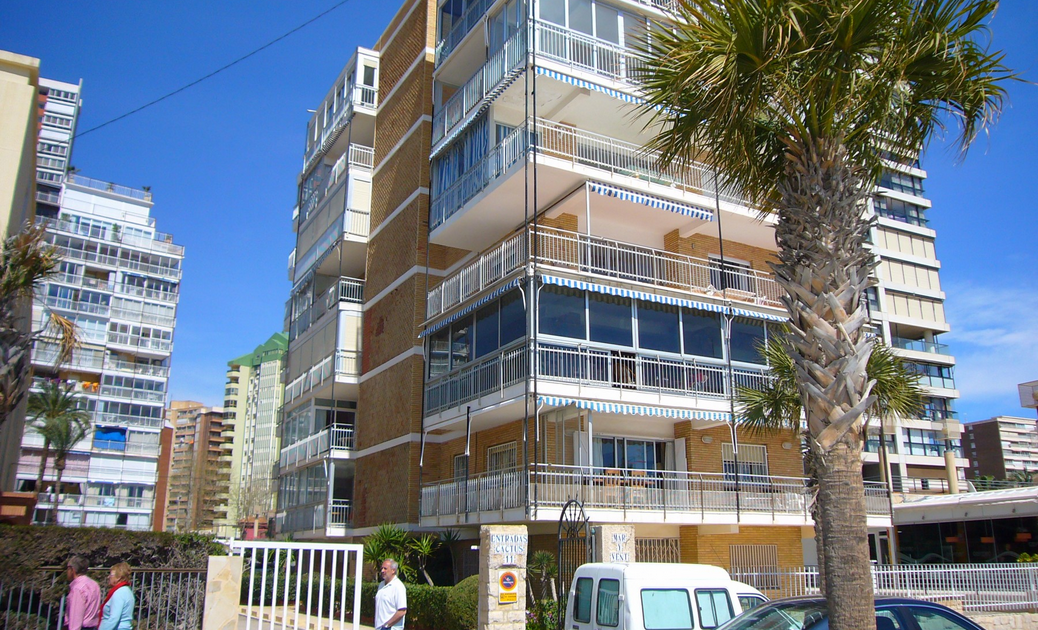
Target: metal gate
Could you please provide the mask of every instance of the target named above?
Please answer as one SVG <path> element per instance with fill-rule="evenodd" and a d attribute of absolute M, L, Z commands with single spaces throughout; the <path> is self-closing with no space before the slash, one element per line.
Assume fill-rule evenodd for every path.
<path fill-rule="evenodd" d="M 583 564 L 591 561 L 592 551 L 592 543 L 588 521 L 581 502 L 575 499 L 570 499 L 565 505 L 560 516 L 558 532 L 558 594 L 561 602 L 568 601 L 568 591 L 576 569 Z M 563 618 L 560 614 L 560 625 Z"/>
<path fill-rule="evenodd" d="M 234 541 L 230 543 L 231 554 L 243 556 L 242 588 L 243 594 L 238 626 L 247 630 L 262 630 L 278 627 L 283 629 L 343 630 L 347 627 L 358 630 L 363 556 L 363 546 L 355 544 L 307 543 L 264 541 Z"/>

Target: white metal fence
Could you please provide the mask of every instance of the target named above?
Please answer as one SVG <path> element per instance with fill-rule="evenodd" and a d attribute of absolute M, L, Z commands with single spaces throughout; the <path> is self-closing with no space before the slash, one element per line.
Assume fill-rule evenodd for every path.
<path fill-rule="evenodd" d="M 961 602 L 964 610 L 973 612 L 1012 611 L 1038 611 L 1038 565 L 1027 563 L 994 563 L 990 564 L 963 564 L 873 565 L 872 571 L 875 596 L 907 597 L 935 601 Z M 772 598 L 819 593 L 817 567 L 802 567 L 763 571 L 733 567 L 730 572 L 733 578 L 753 585 Z"/>
<path fill-rule="evenodd" d="M 231 554 L 243 556 L 241 620 L 237 626 L 246 630 L 270 628 L 319 630 L 328 629 L 359 628 L 361 601 L 361 583 L 363 563 L 363 546 L 353 544 L 308 543 L 261 541 L 232 541 Z"/>

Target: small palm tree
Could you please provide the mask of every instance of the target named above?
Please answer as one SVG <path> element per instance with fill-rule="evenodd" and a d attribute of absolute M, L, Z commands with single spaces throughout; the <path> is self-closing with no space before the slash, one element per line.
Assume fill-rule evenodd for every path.
<path fill-rule="evenodd" d="M 408 546 L 408 534 L 402 529 L 392 524 L 382 524 L 371 534 L 364 538 L 363 544 L 365 557 L 374 564 L 376 577 L 378 576 L 381 565 L 384 560 L 391 558 L 398 562 L 400 575 L 410 580 L 414 578 L 414 571 L 408 561 L 410 550 Z"/>
<path fill-rule="evenodd" d="M 36 486 L 37 497 L 42 486 L 46 463 L 52 449 L 54 453 L 54 464 L 56 472 L 55 497 L 56 502 L 60 500 L 61 482 L 68 454 L 81 440 L 88 436 L 90 429 L 89 414 L 80 406 L 80 402 L 76 399 L 71 385 L 49 380 L 44 382 L 40 392 L 32 392 L 29 397 L 28 412 L 33 421 L 31 427 L 44 438 L 44 449 Z"/>
<path fill-rule="evenodd" d="M 896 156 L 912 155 L 950 120 L 959 124 L 958 143 L 962 153 L 1000 112 L 1012 72 L 1005 67 L 1002 52 L 988 52 L 986 24 L 998 6 L 997 0 L 681 0 L 673 24 L 651 29 L 639 77 L 656 138 L 649 146 L 660 151 L 662 168 L 686 160 L 704 160 L 716 167 L 715 185 L 737 190 L 761 211 L 777 213 L 778 263 L 773 266 L 790 320 L 790 354 L 796 367 L 796 387 L 804 403 L 810 448 L 817 452 L 818 499 L 825 553 L 829 618 L 833 630 L 862 630 L 875 626 L 861 465 L 866 411 L 876 396 L 865 369 L 874 344 L 864 330 L 868 315 L 860 301 L 877 261 L 865 246 L 873 223 L 865 213 L 873 184 L 885 167 L 884 150 Z"/>
<path fill-rule="evenodd" d="M 7 239 L 0 249 L 0 426 L 4 423 L 23 400 L 28 389 L 33 344 L 39 340 L 57 340 L 59 350 L 55 365 L 67 361 L 78 344 L 75 325 L 71 321 L 52 312 L 48 313 L 47 325 L 42 331 L 31 332 L 29 320 L 34 290 L 55 271 L 60 259 L 56 250 L 46 242 L 44 228 L 28 227 L 20 233 Z"/>
<path fill-rule="evenodd" d="M 555 583 L 555 579 L 558 574 L 558 565 L 555 557 L 550 551 L 541 551 L 533 552 L 528 564 L 528 572 L 539 580 L 540 584 L 540 598 L 544 599 L 548 597 L 548 590 L 550 584 L 551 597 L 553 602 L 557 600 L 557 595 Z"/>
<path fill-rule="evenodd" d="M 422 573 L 427 582 L 431 586 L 436 586 L 426 569 L 427 563 L 440 545 L 439 540 L 431 534 L 426 534 L 422 536 L 413 538 L 408 541 L 408 549 L 413 556 L 418 570 Z"/>

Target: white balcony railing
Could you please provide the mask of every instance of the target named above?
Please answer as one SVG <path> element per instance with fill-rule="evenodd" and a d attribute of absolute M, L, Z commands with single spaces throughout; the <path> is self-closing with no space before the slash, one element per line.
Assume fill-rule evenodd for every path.
<path fill-rule="evenodd" d="M 68 183 L 96 190 L 109 192 L 142 201 L 151 201 L 152 197 L 150 192 L 121 185 L 76 174 L 68 174 L 67 179 Z"/>
<path fill-rule="evenodd" d="M 151 235 L 132 234 L 112 226 L 97 226 L 84 224 L 58 219 L 42 217 L 37 217 L 36 223 L 43 225 L 49 231 L 67 233 L 108 243 L 119 243 L 155 252 L 162 253 L 177 257 L 182 257 L 184 252 L 183 246 L 172 244 L 172 235 L 156 232 Z"/>
<path fill-rule="evenodd" d="M 358 168 L 369 173 L 373 167 L 374 150 L 369 147 L 351 144 L 333 166 L 323 165 L 319 167 L 324 174 L 324 183 L 315 187 L 299 207 L 298 224 L 302 225 L 317 209 L 325 198 L 335 187 L 349 169 Z"/>
<path fill-rule="evenodd" d="M 140 310 L 120 308 L 116 307 L 111 309 L 111 318 L 137 323 L 155 325 L 170 328 L 174 327 L 176 321 L 174 316 L 167 316 L 144 312 Z"/>
<path fill-rule="evenodd" d="M 782 291 L 772 274 L 740 267 L 726 266 L 722 269 L 719 262 L 588 235 L 554 229 L 542 229 L 531 232 L 529 240 L 537 239 L 537 262 L 542 265 L 663 288 L 722 297 L 722 283 L 727 289 L 727 298 L 737 301 L 780 308 Z M 427 320 L 437 317 L 481 293 L 530 261 L 527 252 L 535 249 L 526 245 L 527 240 L 520 232 L 484 253 L 431 289 L 427 297 Z"/>
<path fill-rule="evenodd" d="M 351 118 L 356 106 L 361 106 L 374 109 L 378 104 L 378 92 L 376 88 L 360 85 L 354 85 L 350 91 L 350 97 L 340 104 L 339 110 L 323 129 L 319 138 L 315 140 L 304 155 L 304 172 L 308 171 L 314 160 L 328 151 Z"/>
<path fill-rule="evenodd" d="M 100 386 L 100 395 L 104 396 L 131 400 L 157 403 L 161 403 L 165 401 L 165 393 L 160 391 L 145 390 L 128 387 L 122 387 L 106 385 Z"/>
<path fill-rule="evenodd" d="M 104 425 L 153 428 L 161 428 L 164 423 L 162 418 L 135 416 L 126 414 L 122 414 L 95 412 L 94 417 L 95 424 Z"/>
<path fill-rule="evenodd" d="M 285 389 L 285 405 L 293 401 L 312 389 L 319 386 L 332 376 L 333 372 L 338 376 L 359 376 L 361 355 L 360 351 L 338 349 L 334 354 L 328 356 L 287 385 Z"/>
<path fill-rule="evenodd" d="M 354 447 L 354 429 L 352 425 L 338 424 L 323 429 L 319 433 L 309 436 L 298 442 L 282 448 L 280 456 L 280 465 L 282 469 L 306 463 L 327 454 L 331 451 L 352 451 Z"/>
<path fill-rule="evenodd" d="M 115 284 L 114 292 L 129 295 L 166 302 L 175 303 L 179 300 L 179 293 L 125 284 Z"/>
<path fill-rule="evenodd" d="M 55 244 L 49 239 L 50 244 L 55 247 L 58 254 L 63 258 L 101 264 L 107 266 L 140 271 L 147 274 L 178 279 L 183 275 L 181 269 L 133 260 L 126 258 L 104 254 L 89 250 Z M 106 290 L 114 290 L 114 286 L 103 289 Z"/>
<path fill-rule="evenodd" d="M 351 501 L 347 499 L 331 499 L 328 512 L 328 526 L 349 527 L 352 521 L 352 516 Z"/>
<path fill-rule="evenodd" d="M 156 351 L 164 353 L 169 353 L 172 349 L 172 341 L 154 338 L 142 337 L 125 333 L 120 333 L 108 332 L 108 342 L 117 345 L 146 350 Z"/>
<path fill-rule="evenodd" d="M 47 295 L 39 298 L 45 305 L 51 308 L 68 312 L 82 313 L 106 317 L 110 314 L 110 305 L 106 304 L 100 304 Z"/>
<path fill-rule="evenodd" d="M 525 470 L 521 468 L 472 475 L 467 478 L 431 483 L 423 486 L 421 496 L 421 517 L 431 517 L 506 510 L 526 506 L 560 509 L 571 499 L 580 499 L 589 510 L 617 510 L 696 515 L 702 518 L 709 514 L 762 515 L 793 517 L 810 523 L 810 504 L 815 492 L 806 478 L 735 474 L 725 473 L 616 469 L 540 464 Z M 886 489 L 880 484 L 866 481 L 866 510 L 869 515 L 890 516 L 890 505 Z"/>
<path fill-rule="evenodd" d="M 537 366 L 539 379 L 589 387 L 618 388 L 664 395 L 711 399 L 728 399 L 731 394 L 731 385 L 759 390 L 772 378 L 765 367 L 732 367 L 731 378 L 723 362 L 603 348 L 586 344 L 553 342 L 541 342 L 537 349 Z M 521 382 L 531 375 L 527 364 L 528 348 L 520 343 L 430 381 L 425 388 L 425 413 L 431 415 L 500 391 Z"/>
<path fill-rule="evenodd" d="M 570 163 L 573 167 L 593 169 L 601 173 L 606 181 L 636 181 L 668 194 L 678 191 L 714 197 L 714 174 L 711 168 L 701 163 L 672 165 L 664 170 L 656 166 L 659 156 L 657 152 L 647 151 L 642 146 L 544 119 L 536 119 L 518 127 L 452 184 L 434 195 L 430 211 L 430 228 L 434 229 L 463 208 L 466 203 L 487 187 L 530 151 L 533 137 L 533 127 L 536 126 L 537 150 L 541 156 Z M 726 189 L 722 179 L 720 200 L 744 205 L 748 203 L 742 195 Z"/>
<path fill-rule="evenodd" d="M 103 368 L 105 361 L 105 355 L 101 352 L 81 349 L 74 350 L 70 360 L 62 363 L 62 367 L 81 370 L 94 371 L 99 371 Z M 60 354 L 56 346 L 48 343 L 37 343 L 33 352 L 33 361 L 38 364 L 49 365 L 54 365 Z"/>

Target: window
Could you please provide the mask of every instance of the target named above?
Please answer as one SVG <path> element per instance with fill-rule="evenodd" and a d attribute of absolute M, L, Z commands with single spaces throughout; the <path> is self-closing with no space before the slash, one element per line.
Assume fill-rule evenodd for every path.
<path fill-rule="evenodd" d="M 727 591 L 723 589 L 696 589 L 695 593 L 701 628 L 714 628 L 734 617 L 734 611 Z"/>
<path fill-rule="evenodd" d="M 687 589 L 642 589 L 640 593 L 643 615 L 643 625 L 646 630 L 691 630 L 695 627 L 693 623 L 690 598 Z"/>
<path fill-rule="evenodd" d="M 498 349 L 499 321 L 499 304 L 495 302 L 477 312 L 475 316 L 475 335 L 474 358 L 480 358 Z"/>
<path fill-rule="evenodd" d="M 738 469 L 741 483 L 762 483 L 767 481 L 768 474 L 767 455 L 767 448 L 763 445 L 740 444 L 737 455 L 731 443 L 724 443 L 722 447 L 723 469 L 726 475 L 733 479 L 736 468 L 736 460 L 738 460 Z"/>
<path fill-rule="evenodd" d="M 917 196 L 924 196 L 922 178 L 904 173 L 892 171 L 885 171 L 881 176 L 878 185 L 883 188 Z"/>
<path fill-rule="evenodd" d="M 775 589 L 780 588 L 778 573 L 778 556 L 777 545 L 768 545 L 730 545 L 730 565 L 732 569 L 747 573 L 746 579 L 754 587 L 760 589 Z"/>
<path fill-rule="evenodd" d="M 764 603 L 767 600 L 761 596 L 746 594 L 739 594 L 738 598 L 742 611 L 745 612 L 754 608 Z"/>
<path fill-rule="evenodd" d="M 633 343 L 631 300 L 627 298 L 597 293 L 588 293 L 588 312 L 590 340 L 615 345 L 631 347 Z"/>
<path fill-rule="evenodd" d="M 490 447 L 487 450 L 487 469 L 489 472 L 511 470 L 517 466 L 517 442 L 513 441 L 508 443 Z"/>
<path fill-rule="evenodd" d="M 723 355 L 723 334 L 721 320 L 718 314 L 684 308 L 682 312 L 682 327 L 684 346 L 684 354 L 721 359 Z"/>
<path fill-rule="evenodd" d="M 591 606 L 593 582 L 591 578 L 578 578 L 576 584 L 574 591 L 574 609 L 573 616 L 575 621 L 586 623 L 591 622 Z"/>
<path fill-rule="evenodd" d="M 468 463 L 469 457 L 463 453 L 453 457 L 453 476 L 454 480 L 464 480 L 468 475 Z"/>
<path fill-rule="evenodd" d="M 734 318 L 731 324 L 731 344 L 732 360 L 741 362 L 762 363 L 757 346 L 765 341 L 765 333 L 763 324 L 758 321 L 740 318 Z"/>
<path fill-rule="evenodd" d="M 925 227 L 928 222 L 925 216 L 926 210 L 924 207 L 897 199 L 881 196 L 876 196 L 873 201 L 874 209 L 877 215 L 907 224 Z"/>
<path fill-rule="evenodd" d="M 580 339 L 586 339 L 584 292 L 575 289 L 553 286 L 544 286 L 540 293 L 540 330 L 543 334 Z"/>
<path fill-rule="evenodd" d="M 664 468 L 665 460 L 665 442 L 614 437 L 595 437 L 593 441 L 593 465 L 602 468 L 624 468 L 642 470 L 660 470 Z"/>
<path fill-rule="evenodd" d="M 717 290 L 728 289 L 749 292 L 754 292 L 752 277 L 751 266 L 748 262 L 726 259 L 722 260 L 719 256 L 710 255 L 710 284 Z"/>
<path fill-rule="evenodd" d="M 677 307 L 653 302 L 638 301 L 638 335 L 640 348 L 676 353 L 680 353 L 679 318 Z"/>
<path fill-rule="evenodd" d="M 517 290 L 509 293 L 502 297 L 500 301 L 500 343 L 503 346 L 526 335 L 526 316 L 522 294 Z"/>
<path fill-rule="evenodd" d="M 921 630 L 972 630 L 972 627 L 955 618 L 950 614 L 944 611 L 937 609 L 917 607 L 908 607 L 909 612 L 916 622 Z"/>
<path fill-rule="evenodd" d="M 472 340 L 471 335 L 472 317 L 465 317 L 451 325 L 451 340 L 450 344 L 452 368 L 457 367 L 472 360 Z"/>
<path fill-rule="evenodd" d="M 600 579 L 598 587 L 596 621 L 600 626 L 615 627 L 619 625 L 619 581 L 614 579 Z"/>

